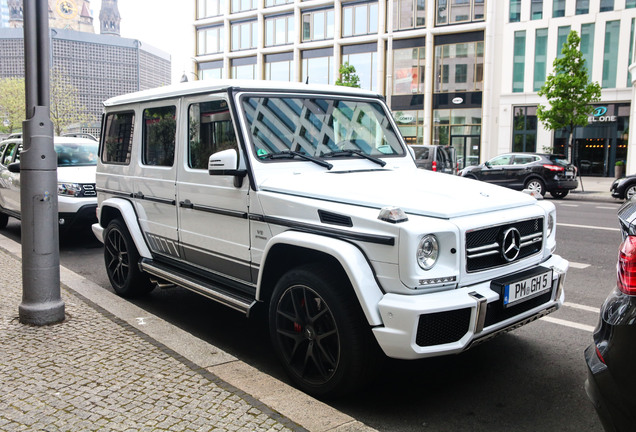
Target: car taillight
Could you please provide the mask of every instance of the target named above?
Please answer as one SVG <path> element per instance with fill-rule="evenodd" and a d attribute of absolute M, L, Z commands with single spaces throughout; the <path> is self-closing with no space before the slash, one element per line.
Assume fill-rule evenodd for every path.
<path fill-rule="evenodd" d="M 619 248 L 618 262 L 617 265 L 617 285 L 620 291 L 628 295 L 636 295 L 636 236 L 628 236 L 623 242 Z"/>
<path fill-rule="evenodd" d="M 434 161 L 432 163 L 432 171 L 437 171 L 437 163 L 438 162 Z"/>
<path fill-rule="evenodd" d="M 565 170 L 566 169 L 562 166 L 556 165 L 544 164 L 543 167 L 551 171 L 560 172 Z"/>

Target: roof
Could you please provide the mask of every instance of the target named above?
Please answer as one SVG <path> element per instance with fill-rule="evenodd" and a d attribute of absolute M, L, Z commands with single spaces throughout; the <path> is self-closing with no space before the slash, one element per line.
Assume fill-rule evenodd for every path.
<path fill-rule="evenodd" d="M 241 80 L 225 79 L 223 80 L 204 80 L 182 83 L 131 93 L 110 98 L 104 102 L 105 107 L 152 100 L 157 100 L 174 97 L 227 90 L 231 88 L 236 90 L 255 91 L 308 92 L 316 92 L 356 96 L 381 97 L 378 93 L 349 87 L 275 81 L 255 80 Z"/>

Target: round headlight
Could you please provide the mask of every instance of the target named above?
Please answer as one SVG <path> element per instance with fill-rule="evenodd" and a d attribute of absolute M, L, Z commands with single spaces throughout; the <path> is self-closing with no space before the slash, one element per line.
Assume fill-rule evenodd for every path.
<path fill-rule="evenodd" d="M 555 223 L 554 215 L 551 212 L 548 216 L 547 227 L 547 237 L 550 237 L 554 229 Z"/>
<path fill-rule="evenodd" d="M 428 234 L 423 237 L 420 241 L 417 251 L 416 257 L 418 264 L 422 269 L 427 270 L 431 269 L 435 264 L 438 258 L 439 254 L 439 244 L 437 239 L 434 235 Z"/>

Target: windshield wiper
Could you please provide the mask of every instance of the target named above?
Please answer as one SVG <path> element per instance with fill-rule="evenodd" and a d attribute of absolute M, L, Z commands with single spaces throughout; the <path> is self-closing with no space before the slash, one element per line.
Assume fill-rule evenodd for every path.
<path fill-rule="evenodd" d="M 383 167 L 386 165 L 386 162 L 378 158 L 369 155 L 359 150 L 340 150 L 338 151 L 334 151 L 326 153 L 321 156 L 326 157 L 349 156 L 357 155 L 361 157 L 365 158 Z"/>
<path fill-rule="evenodd" d="M 310 156 L 306 154 L 295 151 L 287 150 L 276 153 L 272 153 L 262 156 L 263 158 L 270 159 L 284 159 L 282 158 L 292 159 L 295 157 L 299 157 L 306 160 L 313 162 L 330 170 L 332 169 L 333 165 L 330 163 L 318 158 Z"/>

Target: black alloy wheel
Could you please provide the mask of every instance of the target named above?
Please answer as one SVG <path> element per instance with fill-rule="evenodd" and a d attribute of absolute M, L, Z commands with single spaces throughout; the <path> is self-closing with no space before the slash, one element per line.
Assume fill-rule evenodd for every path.
<path fill-rule="evenodd" d="M 290 271 L 281 278 L 276 287 L 270 304 L 269 323 L 273 346 L 286 371 L 296 385 L 304 391 L 318 397 L 335 396 L 345 394 L 359 387 L 375 370 L 380 358 L 379 350 L 350 285 L 346 279 L 333 276 L 333 269 L 320 265 L 306 265 Z"/>
<path fill-rule="evenodd" d="M 125 297 L 135 297 L 150 292 L 154 287 L 146 275 L 139 269 L 138 265 L 140 257 L 135 245 L 124 223 L 118 219 L 114 219 L 108 225 L 104 233 L 104 256 L 107 274 L 113 288 L 118 295 Z"/>

